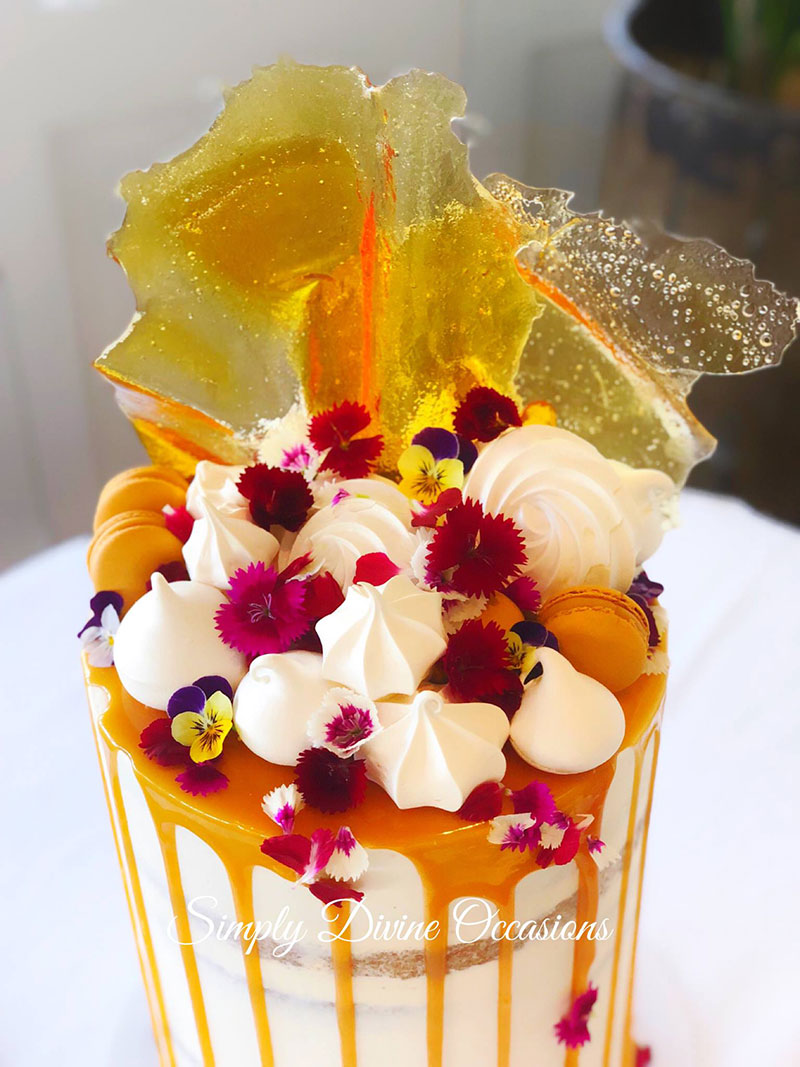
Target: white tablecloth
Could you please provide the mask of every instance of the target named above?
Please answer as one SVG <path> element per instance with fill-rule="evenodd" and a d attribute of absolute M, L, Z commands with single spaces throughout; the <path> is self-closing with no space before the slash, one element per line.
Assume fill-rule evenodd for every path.
<path fill-rule="evenodd" d="M 655 1067 L 796 1067 L 800 1062 L 800 1012 L 796 1009 L 799 941 L 796 905 L 800 891 L 797 820 L 800 809 L 800 626 L 800 533 L 754 513 L 738 502 L 687 492 L 683 504 L 684 526 L 670 535 L 647 571 L 667 586 L 663 600 L 670 613 L 672 672 L 653 814 L 640 939 L 638 1029 L 642 1040 L 653 1044 Z M 0 954 L 0 1063 L 7 1067 L 152 1067 L 155 1055 L 88 722 L 74 634 L 85 620 L 90 589 L 83 562 L 85 540 L 75 539 L 42 554 L 0 577 L 0 648 L 3 652 L 0 800 L 2 835 Z"/>

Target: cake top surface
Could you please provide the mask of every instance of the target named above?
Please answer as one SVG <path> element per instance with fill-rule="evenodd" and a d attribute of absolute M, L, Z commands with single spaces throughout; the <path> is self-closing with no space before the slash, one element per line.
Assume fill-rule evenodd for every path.
<path fill-rule="evenodd" d="M 127 217 L 109 245 L 135 289 L 138 310 L 127 333 L 98 360 L 156 463 L 112 478 L 100 497 L 88 562 L 97 593 L 81 636 L 92 681 L 112 694 L 125 744 L 186 802 L 246 829 L 263 817 L 271 829 L 261 849 L 324 898 L 357 881 L 367 860 L 353 828 L 372 846 L 469 828 L 505 854 L 546 866 L 601 852 L 592 806 L 608 785 L 616 753 L 654 719 L 667 667 L 661 589 L 642 569 L 675 519 L 678 484 L 713 444 L 684 402 L 697 374 L 738 372 L 776 361 L 794 333 L 798 306 L 712 244 L 650 235 L 596 216 L 574 215 L 563 192 L 528 189 L 500 175 L 477 183 L 449 123 L 465 108 L 462 90 L 439 76 L 413 72 L 376 89 L 358 71 L 280 63 L 228 94 L 225 110 L 207 135 L 179 158 L 123 180 Z M 259 766 L 267 793 L 256 797 Z"/>

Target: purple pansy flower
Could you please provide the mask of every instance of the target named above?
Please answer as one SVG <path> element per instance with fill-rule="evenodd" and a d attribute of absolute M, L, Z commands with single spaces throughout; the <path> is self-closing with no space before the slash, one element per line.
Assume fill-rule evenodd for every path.
<path fill-rule="evenodd" d="M 90 601 L 91 617 L 79 632 L 78 636 L 86 653 L 89 664 L 96 667 L 111 667 L 114 662 L 113 648 L 115 636 L 120 624 L 119 613 L 122 609 L 123 599 L 119 593 L 112 591 L 99 591 Z"/>

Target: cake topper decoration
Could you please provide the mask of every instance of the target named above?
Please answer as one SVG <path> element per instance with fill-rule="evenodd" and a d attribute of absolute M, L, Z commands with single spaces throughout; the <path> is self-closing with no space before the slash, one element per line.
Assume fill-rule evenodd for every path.
<path fill-rule="evenodd" d="M 109 251 L 127 272 L 138 307 L 128 331 L 97 360 L 153 457 L 190 473 L 199 458 L 244 462 L 254 458 L 266 426 L 303 398 L 312 414 L 345 402 L 374 418 L 358 449 L 367 464 L 378 460 L 389 470 L 416 431 L 430 424 L 450 428 L 455 407 L 476 386 L 518 396 L 524 405 L 545 399 L 556 405 L 561 425 L 593 441 L 608 457 L 663 470 L 681 484 L 692 465 L 710 452 L 714 442 L 686 407 L 686 394 L 700 373 L 735 373 L 777 362 L 796 331 L 798 303 L 753 276 L 752 267 L 705 241 L 686 241 L 571 211 L 569 192 L 529 188 L 499 174 L 482 185 L 469 172 L 466 149 L 450 128 L 465 111 L 464 91 L 441 76 L 413 71 L 376 88 L 356 69 L 310 67 L 282 60 L 227 93 L 225 109 L 207 134 L 175 160 L 129 175 L 120 186 L 128 207 L 123 225 L 110 240 Z"/>

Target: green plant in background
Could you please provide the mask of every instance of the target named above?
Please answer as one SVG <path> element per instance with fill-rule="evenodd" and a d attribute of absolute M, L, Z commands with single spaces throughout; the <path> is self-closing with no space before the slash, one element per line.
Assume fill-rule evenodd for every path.
<path fill-rule="evenodd" d="M 728 82 L 732 88 L 757 95 L 780 99 L 784 102 L 800 106 L 800 0 L 720 0 L 723 19 L 725 52 Z"/>

